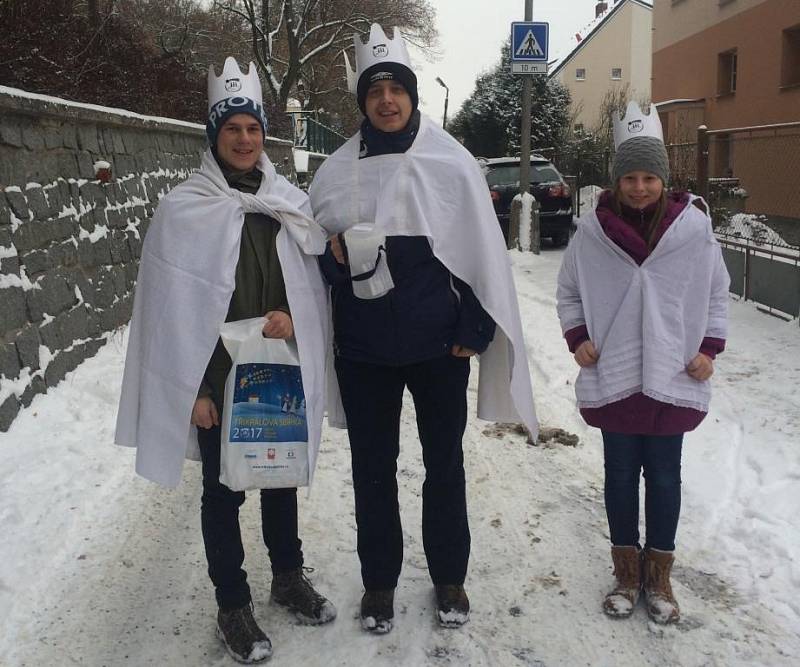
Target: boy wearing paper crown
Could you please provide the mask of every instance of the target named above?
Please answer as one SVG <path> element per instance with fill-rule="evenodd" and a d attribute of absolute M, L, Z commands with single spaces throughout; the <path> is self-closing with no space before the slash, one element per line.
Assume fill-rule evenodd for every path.
<path fill-rule="evenodd" d="M 653 105 L 647 115 L 631 101 L 624 117 L 614 116 L 615 155 L 612 174 L 613 189 L 602 192 L 595 210 L 583 216 L 564 257 L 558 280 L 557 308 L 565 338 L 581 369 L 575 386 L 578 405 L 585 422 L 602 430 L 605 466 L 605 498 L 616 584 L 604 599 L 603 609 L 610 617 L 630 617 L 643 590 L 650 618 L 659 624 L 677 622 L 680 612 L 671 587 L 670 578 L 680 507 L 680 465 L 683 434 L 697 427 L 708 411 L 714 357 L 725 348 L 729 278 L 713 233 L 706 203 L 688 192 L 668 192 L 669 164 L 659 118 Z M 644 470 L 646 537 L 643 551 L 639 539 L 639 478 Z"/>
<path fill-rule="evenodd" d="M 225 383 L 232 361 L 218 338 L 222 322 L 265 316 L 263 335 L 275 338 L 296 338 L 307 405 L 310 475 L 314 468 L 321 432 L 324 365 L 330 327 L 324 316 L 327 297 L 315 256 L 325 249 L 325 235 L 312 218 L 307 196 L 277 173 L 263 150 L 267 124 L 258 77 L 252 62 L 246 75 L 229 56 L 219 77 L 209 68 L 209 114 L 206 128 L 210 147 L 203 156 L 200 170 L 161 200 L 145 239 L 138 280 L 115 440 L 118 444 L 137 447 L 137 473 L 171 488 L 179 483 L 184 457 L 202 460 L 203 485 L 201 524 L 210 575 L 219 605 L 217 634 L 238 662 L 253 663 L 267 659 L 272 651 L 271 642 L 255 622 L 246 572 L 242 568 L 244 555 L 237 513 L 246 496 L 220 483 L 220 427 Z M 303 554 L 298 536 L 296 488 L 261 490 L 262 532 L 272 565 L 272 600 L 292 611 L 303 623 L 318 624 L 333 620 L 337 612 L 331 602 L 316 592 L 303 573 Z"/>
<path fill-rule="evenodd" d="M 396 474 L 403 391 L 407 388 L 413 396 L 425 468 L 422 529 L 424 549 L 435 593 L 437 618 L 442 627 L 456 627 L 467 621 L 470 604 L 464 587 L 470 547 L 462 441 L 467 419 L 466 390 L 472 355 L 481 354 L 478 416 L 495 421 L 522 423 L 535 435 L 537 427 L 518 307 L 508 258 L 482 173 L 473 157 L 454 139 L 417 110 L 417 83 L 404 42 L 396 28 L 391 38 L 375 23 L 366 42 L 354 35 L 356 72 L 346 62 L 349 86 L 365 116 L 360 131 L 321 165 L 309 191 L 315 216 L 333 240 L 321 264 L 332 289 L 336 379 L 328 409 L 329 423 L 349 429 L 357 526 L 357 543 L 364 589 L 360 615 L 363 629 L 378 634 L 392 630 L 393 602 L 403 559 L 403 536 L 398 504 Z"/>

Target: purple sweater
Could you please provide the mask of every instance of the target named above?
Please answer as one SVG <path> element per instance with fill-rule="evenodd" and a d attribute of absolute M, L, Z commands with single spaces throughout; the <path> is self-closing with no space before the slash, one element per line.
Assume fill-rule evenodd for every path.
<path fill-rule="evenodd" d="M 598 408 L 582 408 L 580 412 L 587 424 L 609 432 L 632 434 L 661 435 L 674 435 L 694 430 L 702 421 L 707 413 L 689 408 L 676 406 L 655 400 L 640 392 L 626 398 Z M 657 206 L 652 205 L 640 210 L 622 205 L 621 218 L 612 210 L 612 191 L 605 191 L 598 201 L 596 213 L 601 226 L 608 237 L 631 256 L 640 266 L 650 253 L 644 235 Z M 656 232 L 654 247 L 672 223 L 689 203 L 688 193 L 668 193 L 667 210 Z M 566 331 L 564 335 L 571 352 L 589 338 L 586 326 L 582 325 Z M 699 351 L 714 359 L 725 347 L 725 340 L 706 336 L 701 343 Z"/>

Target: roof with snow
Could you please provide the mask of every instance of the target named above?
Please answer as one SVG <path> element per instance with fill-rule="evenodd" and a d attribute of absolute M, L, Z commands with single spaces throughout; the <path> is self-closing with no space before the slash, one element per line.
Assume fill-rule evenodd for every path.
<path fill-rule="evenodd" d="M 676 104 L 691 104 L 704 102 L 706 98 L 678 98 L 654 103 L 657 108 L 665 107 L 666 106 Z"/>
<path fill-rule="evenodd" d="M 571 51 L 549 63 L 551 69 L 547 78 L 554 78 L 592 38 L 596 36 L 601 30 L 617 13 L 621 8 L 627 4 L 635 4 L 652 11 L 653 5 L 653 0 L 609 0 L 610 7 L 603 13 L 592 21 L 579 33 L 582 37 L 581 41 L 574 46 Z"/>

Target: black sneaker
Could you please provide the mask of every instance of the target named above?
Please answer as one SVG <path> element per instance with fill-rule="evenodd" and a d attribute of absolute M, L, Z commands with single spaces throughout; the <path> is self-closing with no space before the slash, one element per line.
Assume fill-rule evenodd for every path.
<path fill-rule="evenodd" d="M 441 626 L 449 628 L 455 628 L 463 625 L 469 620 L 470 604 L 463 585 L 435 585 L 435 591 L 437 602 L 437 617 Z"/>
<path fill-rule="evenodd" d="M 262 662 L 270 658 L 272 654 L 272 646 L 269 639 L 257 624 L 253 616 L 252 602 L 241 608 L 230 610 L 219 610 L 217 620 L 217 635 L 225 646 L 229 654 L 239 663 L 250 664 Z"/>
<path fill-rule="evenodd" d="M 367 591 L 363 595 L 361 603 L 360 618 L 362 629 L 375 634 L 385 634 L 391 631 L 393 625 L 392 621 L 394 614 L 393 606 L 394 588 L 389 590 Z"/>
<path fill-rule="evenodd" d="M 273 602 L 285 607 L 294 614 L 301 623 L 311 625 L 317 625 L 327 623 L 334 620 L 337 614 L 337 610 L 333 603 L 317 592 L 303 572 L 301 567 L 291 571 L 274 574 L 271 586 L 271 598 Z"/>

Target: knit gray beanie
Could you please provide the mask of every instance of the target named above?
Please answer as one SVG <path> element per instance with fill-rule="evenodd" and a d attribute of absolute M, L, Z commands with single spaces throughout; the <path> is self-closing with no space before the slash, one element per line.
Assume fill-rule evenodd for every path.
<path fill-rule="evenodd" d="M 665 145 L 659 138 L 651 136 L 641 136 L 631 138 L 623 142 L 618 148 L 613 160 L 612 177 L 613 183 L 616 184 L 622 176 L 633 171 L 644 171 L 653 173 L 660 177 L 666 187 L 669 182 L 669 161 Z"/>

